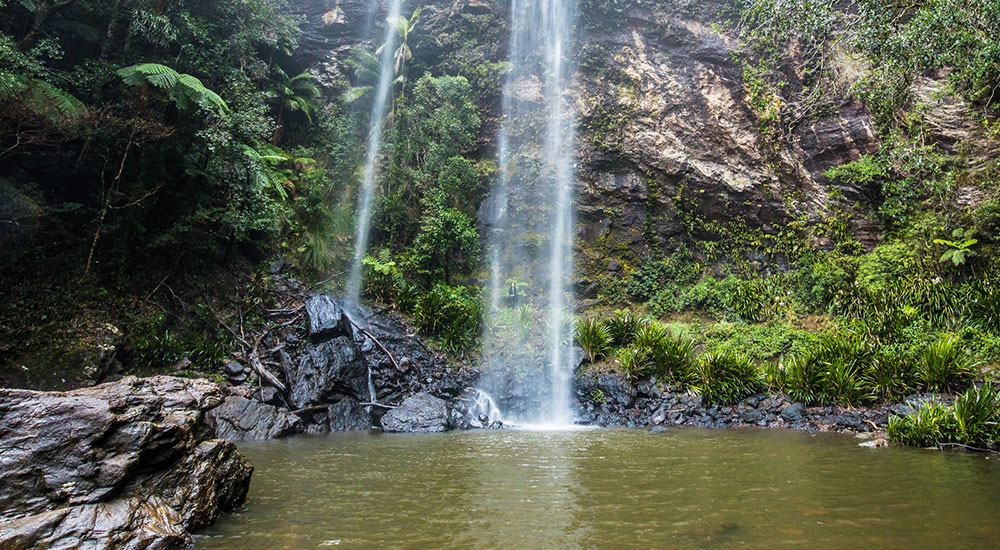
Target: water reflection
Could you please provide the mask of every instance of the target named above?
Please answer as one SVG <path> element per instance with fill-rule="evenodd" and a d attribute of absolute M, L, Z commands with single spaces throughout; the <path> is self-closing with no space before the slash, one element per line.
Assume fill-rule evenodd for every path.
<path fill-rule="evenodd" d="M 424 436 L 349 434 L 246 444 L 243 449 L 257 467 L 247 507 L 239 513 L 225 518 L 198 539 L 198 547 L 241 550 L 316 548 L 326 546 L 361 548 L 724 548 L 868 548 L 994 548 L 1000 534 L 1000 466 L 995 458 L 907 449 L 862 449 L 852 438 L 781 431 L 728 431 L 674 430 L 663 435 L 637 430 L 598 430 L 563 432 L 502 430 Z"/>

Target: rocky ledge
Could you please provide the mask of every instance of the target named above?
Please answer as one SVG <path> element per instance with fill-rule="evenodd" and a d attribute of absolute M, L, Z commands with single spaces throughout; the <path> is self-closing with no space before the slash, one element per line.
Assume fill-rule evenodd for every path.
<path fill-rule="evenodd" d="M 577 379 L 576 390 L 580 422 L 594 425 L 640 427 L 677 425 L 716 428 L 753 426 L 772 428 L 787 428 L 814 431 L 883 435 L 889 419 L 893 414 L 907 414 L 913 411 L 912 405 L 898 404 L 875 407 L 848 408 L 835 406 L 822 406 L 808 407 L 782 396 L 763 394 L 753 395 L 731 405 L 708 404 L 700 397 L 676 388 L 664 387 L 651 377 L 633 383 L 617 374 L 585 375 Z M 908 402 L 915 403 L 936 396 L 913 396 Z"/>
<path fill-rule="evenodd" d="M 241 506 L 246 496 L 253 468 L 231 442 L 217 439 L 214 428 L 204 420 L 225 400 L 219 387 L 207 381 L 166 377 L 140 378 L 128 377 L 113 383 L 68 392 L 0 391 L 0 549 L 59 548 L 172 549 L 194 547 L 189 531 L 208 525 L 220 515 Z"/>

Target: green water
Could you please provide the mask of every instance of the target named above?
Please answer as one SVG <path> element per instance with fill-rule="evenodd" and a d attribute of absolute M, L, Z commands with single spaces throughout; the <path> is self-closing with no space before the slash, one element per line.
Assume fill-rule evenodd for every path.
<path fill-rule="evenodd" d="M 243 444 L 241 449 L 257 467 L 246 506 L 197 537 L 199 549 L 413 548 L 907 548 L 1000 548 L 1000 461 L 995 457 L 899 448 L 861 449 L 853 437 L 784 431 L 676 429 L 660 435 L 641 430 L 607 429 L 564 432 L 488 431 L 427 435 L 353 434 L 305 437 Z"/>

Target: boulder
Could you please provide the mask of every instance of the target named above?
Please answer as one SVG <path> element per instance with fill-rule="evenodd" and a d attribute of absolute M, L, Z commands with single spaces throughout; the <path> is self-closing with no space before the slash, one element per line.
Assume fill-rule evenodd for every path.
<path fill-rule="evenodd" d="M 277 438 L 301 432 L 301 422 L 299 418 L 285 410 L 245 397 L 233 395 L 225 398 L 221 404 L 207 412 L 205 422 L 214 429 L 217 437 L 231 441 Z"/>
<path fill-rule="evenodd" d="M 444 432 L 451 428 L 448 409 L 446 402 L 425 392 L 421 392 L 408 398 L 398 407 L 389 411 L 381 419 L 383 430 L 387 432 Z"/>
<path fill-rule="evenodd" d="M 317 344 L 309 343 L 304 348 L 304 352 L 297 361 L 288 365 L 289 395 L 292 405 L 296 408 L 303 408 L 320 404 L 338 401 L 344 396 L 367 400 L 368 394 L 367 378 L 368 372 L 367 366 L 355 342 L 349 336 L 340 336 Z"/>
<path fill-rule="evenodd" d="M 788 422 L 799 422 L 804 419 L 806 411 L 805 406 L 801 403 L 793 403 L 782 410 L 780 414 L 781 418 Z"/>
<path fill-rule="evenodd" d="M 206 412 L 222 403 L 220 388 L 208 381 L 161 377 L 145 378 L 126 377 L 116 382 L 70 392 L 52 393 L 0 389 L 0 488 L 0 548 L 76 547 L 111 548 L 188 548 L 194 545 L 188 531 L 210 524 L 220 513 L 232 511 L 245 500 L 253 467 L 229 442 L 213 438 L 213 430 L 203 422 Z"/>
<path fill-rule="evenodd" d="M 630 384 L 624 376 L 618 375 L 607 374 L 598 376 L 597 385 L 607 398 L 616 402 L 626 407 L 632 403 L 637 394 L 636 388 Z"/>
<path fill-rule="evenodd" d="M 327 426 L 329 430 L 333 432 L 344 431 L 360 431 L 372 429 L 372 418 L 370 413 L 360 403 L 357 399 L 346 397 L 338 402 L 333 404 L 328 408 L 327 417 Z"/>
<path fill-rule="evenodd" d="M 339 303 L 331 297 L 326 295 L 313 295 L 306 299 L 305 304 L 306 311 L 309 321 L 309 328 L 310 336 L 314 339 L 321 339 L 342 336 L 350 336 L 352 332 L 350 321 L 346 313 Z"/>

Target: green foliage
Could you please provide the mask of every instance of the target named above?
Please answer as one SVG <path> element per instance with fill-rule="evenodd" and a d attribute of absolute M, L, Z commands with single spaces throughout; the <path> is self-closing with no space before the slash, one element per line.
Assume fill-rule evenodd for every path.
<path fill-rule="evenodd" d="M 718 354 L 707 353 L 700 356 L 697 361 L 696 372 L 697 381 L 692 386 L 695 392 L 703 397 L 707 403 L 718 404 L 732 404 L 763 389 L 762 374 L 754 363 L 747 357 L 736 353 L 723 352 Z"/>
<path fill-rule="evenodd" d="M 775 275 L 769 277 L 753 279 L 742 283 L 729 295 L 724 300 L 726 309 L 744 321 L 756 323 L 771 319 L 779 316 L 789 308 L 791 291 L 787 289 L 787 282 L 785 276 Z"/>
<path fill-rule="evenodd" d="M 635 335 L 642 324 L 642 320 L 636 317 L 628 309 L 621 309 L 615 311 L 613 315 L 606 321 L 606 326 L 612 340 L 612 345 L 616 347 L 621 347 L 630 345 L 634 340 Z"/>
<path fill-rule="evenodd" d="M 663 260 L 645 262 L 634 274 L 629 281 L 627 288 L 628 293 L 635 299 L 642 302 L 648 301 L 659 293 L 664 286 L 686 286 L 694 283 L 700 274 L 702 268 L 694 262 L 690 254 L 685 248 Z"/>
<path fill-rule="evenodd" d="M 1000 449 L 1000 430 L 997 425 L 1000 420 L 1000 394 L 990 382 L 981 386 L 972 387 L 957 397 L 953 405 L 949 407 L 938 401 L 930 401 L 920 404 L 912 414 L 890 417 L 887 433 L 890 440 L 909 445 L 928 446 L 943 446 L 953 443 L 987 449 Z"/>
<path fill-rule="evenodd" d="M 449 286 L 439 283 L 419 299 L 414 310 L 413 320 L 416 327 L 426 334 L 437 337 L 444 349 L 452 353 L 461 353 L 471 350 L 477 342 L 481 331 L 482 310 L 481 297 L 478 289 L 461 286 Z"/>
<path fill-rule="evenodd" d="M 652 373 L 663 381 L 670 381 L 685 386 L 693 383 L 695 379 L 696 351 L 696 343 L 692 340 L 681 335 L 675 336 L 666 335 L 658 340 L 651 351 L 652 357 Z"/>
<path fill-rule="evenodd" d="M 882 348 L 872 360 L 870 367 L 864 375 L 866 384 L 875 399 L 888 402 L 899 402 L 914 391 L 917 385 L 914 367 L 909 358 Z"/>
<path fill-rule="evenodd" d="M 866 89 L 885 88 L 889 94 L 899 90 L 901 86 L 891 84 L 896 81 L 909 82 L 914 76 L 947 69 L 950 82 L 971 101 L 989 104 L 995 100 L 996 84 L 1000 79 L 1000 24 L 995 16 L 1000 8 L 998 0 L 967 1 L 963 0 L 936 0 L 911 4 L 896 2 L 892 0 L 863 0 L 856 5 L 860 31 L 854 35 L 855 47 L 867 54 L 880 71 L 867 76 Z M 909 96 L 901 94 L 890 106 L 898 106 Z M 876 113 L 887 119 L 889 113 Z"/>
<path fill-rule="evenodd" d="M 211 111 L 224 113 L 229 111 L 229 107 L 218 94 L 209 89 L 197 78 L 191 75 L 179 73 L 173 69 L 164 65 L 152 63 L 144 63 L 119 69 L 117 73 L 124 83 L 131 86 L 149 85 L 167 92 L 171 100 L 175 102 L 181 111 L 193 111 L 200 107 Z"/>
<path fill-rule="evenodd" d="M 1000 430 L 997 425 L 1000 420 L 1000 393 L 994 389 L 991 383 L 987 383 L 979 387 L 972 387 L 957 397 L 953 405 L 953 412 L 955 420 L 956 435 L 959 443 L 995 448 L 1000 441 Z"/>
<path fill-rule="evenodd" d="M 616 355 L 620 370 L 625 376 L 632 380 L 638 379 L 646 373 L 651 364 L 651 358 L 648 350 L 636 347 L 624 347 L 619 349 Z"/>
<path fill-rule="evenodd" d="M 434 199 L 427 201 L 426 210 L 420 222 L 420 232 L 414 241 L 414 263 L 417 267 L 435 278 L 443 276 L 444 281 L 450 285 L 453 271 L 461 272 L 470 269 L 478 262 L 479 246 L 479 236 L 474 221 L 461 211 L 443 205 L 444 195 L 436 195 Z"/>
<path fill-rule="evenodd" d="M 611 349 L 612 340 L 611 335 L 604 322 L 597 318 L 591 317 L 577 324 L 576 333 L 576 340 L 583 350 L 588 361 L 593 362 L 603 359 Z"/>
<path fill-rule="evenodd" d="M 887 428 L 887 435 L 890 440 L 908 445 L 927 447 L 928 446 L 936 446 L 943 439 L 943 434 L 949 432 L 952 416 L 946 406 L 936 401 L 928 401 L 920 404 L 912 414 L 901 416 L 894 416 L 890 418 Z"/>
<path fill-rule="evenodd" d="M 976 255 L 976 252 L 970 248 L 978 243 L 978 239 L 970 238 L 974 234 L 974 230 L 958 228 L 953 231 L 952 236 L 953 240 L 935 239 L 933 243 L 944 246 L 947 248 L 940 258 L 940 263 L 951 262 L 956 266 L 960 266 L 964 264 L 968 258 Z"/>
<path fill-rule="evenodd" d="M 790 398 L 795 401 L 807 404 L 819 401 L 824 393 L 823 383 L 824 379 L 824 366 L 809 355 L 800 355 L 784 359 L 780 364 L 780 371 L 772 378 L 779 388 L 783 388 Z"/>
<path fill-rule="evenodd" d="M 959 391 L 971 384 L 975 373 L 975 363 L 969 359 L 962 348 L 960 340 L 953 336 L 944 336 L 929 346 L 925 350 L 918 368 L 918 376 L 920 381 L 929 391 L 940 392 L 946 392 Z"/>

